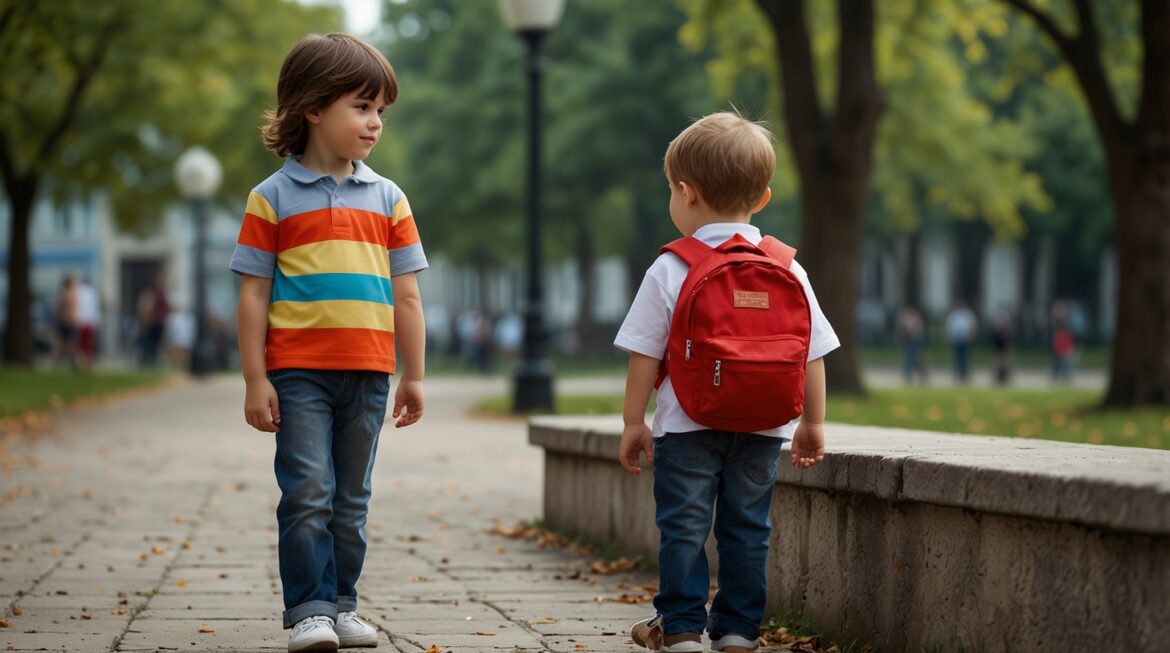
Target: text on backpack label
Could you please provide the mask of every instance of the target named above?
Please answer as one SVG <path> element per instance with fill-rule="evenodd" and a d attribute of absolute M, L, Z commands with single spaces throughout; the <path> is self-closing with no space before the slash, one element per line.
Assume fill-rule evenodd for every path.
<path fill-rule="evenodd" d="M 733 306 L 737 308 L 769 309 L 769 297 L 767 292 L 758 292 L 739 290 L 733 290 Z"/>

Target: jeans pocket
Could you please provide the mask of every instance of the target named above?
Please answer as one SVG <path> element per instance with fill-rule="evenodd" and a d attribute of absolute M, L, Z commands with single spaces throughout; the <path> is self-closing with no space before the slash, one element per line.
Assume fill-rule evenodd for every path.
<path fill-rule="evenodd" d="M 783 443 L 780 438 L 761 436 L 753 436 L 753 442 L 741 451 L 744 473 L 751 481 L 759 485 L 767 485 L 775 482 L 778 470 L 780 449 Z"/>
<path fill-rule="evenodd" d="M 704 431 L 698 433 L 668 434 L 655 440 L 654 451 L 655 459 L 668 461 L 672 465 L 684 468 L 697 468 L 702 466 L 710 460 L 713 452 L 709 442 L 703 438 Z"/>

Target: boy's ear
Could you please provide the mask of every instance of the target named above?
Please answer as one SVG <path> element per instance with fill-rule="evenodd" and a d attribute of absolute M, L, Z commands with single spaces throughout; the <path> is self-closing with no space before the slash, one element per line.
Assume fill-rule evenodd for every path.
<path fill-rule="evenodd" d="M 678 184 L 683 195 L 686 205 L 691 206 L 696 204 L 702 201 L 702 197 L 697 188 L 694 187 L 683 181 L 679 181 Z"/>
<path fill-rule="evenodd" d="M 315 124 L 319 123 L 320 119 L 320 110 L 316 109 L 305 111 L 304 115 L 305 119 L 309 121 L 310 123 Z"/>
<path fill-rule="evenodd" d="M 770 187 L 766 187 L 752 212 L 753 214 L 759 212 L 767 205 L 771 198 L 772 194 Z"/>

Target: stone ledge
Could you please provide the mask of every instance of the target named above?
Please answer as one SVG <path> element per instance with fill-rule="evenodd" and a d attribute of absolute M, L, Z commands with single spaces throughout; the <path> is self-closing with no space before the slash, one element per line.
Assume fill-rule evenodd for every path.
<path fill-rule="evenodd" d="M 898 429 L 828 424 L 825 462 L 804 472 L 782 462 L 777 483 L 829 491 L 841 491 L 875 496 L 890 501 L 924 503 L 1020 517 L 1074 523 L 1113 530 L 1170 536 L 1170 451 L 999 437 L 955 435 Z M 531 419 L 529 442 L 548 451 L 615 462 L 622 425 L 618 416 L 550 416 Z"/>

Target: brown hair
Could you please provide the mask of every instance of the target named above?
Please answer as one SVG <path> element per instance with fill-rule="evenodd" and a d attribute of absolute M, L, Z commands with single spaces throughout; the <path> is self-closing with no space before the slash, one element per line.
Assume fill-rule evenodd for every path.
<path fill-rule="evenodd" d="M 681 132 L 668 146 L 664 160 L 665 173 L 670 183 L 686 182 L 697 190 L 708 206 L 720 215 L 749 211 L 755 208 L 775 172 L 776 160 L 772 142 L 773 136 L 763 124 L 750 121 L 735 113 L 719 112 L 699 119 Z"/>
<path fill-rule="evenodd" d="M 364 41 L 342 32 L 322 35 L 310 34 L 295 45 L 284 60 L 278 81 L 276 109 L 265 112 L 266 123 L 261 129 L 264 145 L 282 158 L 292 154 L 304 154 L 309 132 L 305 112 L 322 109 L 348 93 L 357 91 L 361 97 L 373 100 L 384 98 L 389 106 L 398 98 L 398 85 L 393 68 L 382 53 Z"/>

